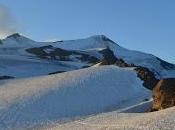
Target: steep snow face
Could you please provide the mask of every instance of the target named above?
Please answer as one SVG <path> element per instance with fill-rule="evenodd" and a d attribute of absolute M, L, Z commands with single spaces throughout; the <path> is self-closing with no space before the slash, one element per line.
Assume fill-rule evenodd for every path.
<path fill-rule="evenodd" d="M 85 39 L 73 40 L 68 41 L 58 42 L 54 46 L 64 49 L 73 50 L 91 50 L 96 49 L 96 50 L 100 49 L 98 50 L 105 48 L 109 47 L 108 46 L 109 39 L 106 37 L 102 35 L 96 35 Z"/>
<path fill-rule="evenodd" d="M 116 57 L 123 59 L 126 63 L 133 64 L 144 67 L 148 68 L 156 74 L 158 78 L 175 77 L 175 65 L 168 63 L 160 59 L 153 55 L 144 53 L 142 52 L 129 50 L 121 47 L 118 47 L 113 44 L 111 44 L 110 47 L 111 51 L 112 49 Z"/>
<path fill-rule="evenodd" d="M 0 128 L 7 129 L 6 127 L 16 129 L 30 128 L 34 128 L 39 125 L 43 126 L 52 122 L 58 122 L 61 120 L 65 120 L 65 118 L 74 118 L 78 116 L 82 116 L 108 111 L 115 110 L 127 107 L 138 103 L 150 97 L 150 91 L 146 89 L 142 86 L 142 81 L 138 79 L 136 73 L 131 69 L 122 69 L 115 66 L 105 66 L 103 67 L 95 67 L 53 75 L 35 78 L 20 79 L 16 80 L 0 81 L 1 86 L 0 87 Z"/>

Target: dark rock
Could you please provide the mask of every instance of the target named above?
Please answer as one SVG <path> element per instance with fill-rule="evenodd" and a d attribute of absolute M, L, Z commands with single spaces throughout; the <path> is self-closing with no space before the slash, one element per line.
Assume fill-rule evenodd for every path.
<path fill-rule="evenodd" d="M 143 86 L 144 86 L 149 89 L 152 90 L 158 82 L 159 81 L 156 77 L 154 73 L 149 70 L 148 68 L 142 67 L 139 67 L 135 68 L 136 73 L 137 71 L 137 76 L 142 80 L 144 81 Z"/>
<path fill-rule="evenodd" d="M 81 68 L 87 68 L 91 66 L 89 66 L 84 66 Z"/>
<path fill-rule="evenodd" d="M 103 54 L 104 59 L 101 61 L 99 65 L 115 65 L 121 67 L 136 67 L 135 70 L 136 71 L 139 78 L 143 81 L 144 81 L 143 86 L 144 86 L 149 89 L 152 90 L 158 82 L 159 81 L 156 77 L 154 73 L 147 68 L 139 66 L 133 65 L 135 64 L 130 64 L 126 63 L 123 59 L 119 59 L 114 55 L 113 51 L 112 51 L 108 48 L 106 49 L 105 49 L 99 52 L 102 54 Z"/>
<path fill-rule="evenodd" d="M 9 76 L 0 76 L 0 80 L 9 79 L 13 79 L 15 77 Z"/>
<path fill-rule="evenodd" d="M 56 48 L 50 45 L 48 46 L 38 47 L 26 49 L 27 52 L 33 54 L 34 54 L 40 58 L 50 59 L 54 60 L 65 61 L 72 61 L 71 57 L 70 56 L 76 55 L 77 56 L 76 59 L 87 62 L 91 63 L 95 63 L 94 64 L 98 62 L 99 60 L 99 59 L 84 52 L 78 51 L 65 50 L 60 48 Z M 49 51 L 46 50 L 49 49 Z"/>
<path fill-rule="evenodd" d="M 119 66 L 120 67 L 137 67 L 133 64 L 129 64 L 127 63 L 122 59 L 117 59 L 115 63 L 115 65 Z"/>
<path fill-rule="evenodd" d="M 56 74 L 61 73 L 67 72 L 65 71 L 57 71 L 55 72 L 49 73 L 48 75 Z"/>
<path fill-rule="evenodd" d="M 107 49 L 104 49 L 98 52 L 101 53 L 103 56 L 103 60 L 101 61 L 101 65 L 107 65 L 116 64 L 114 63 L 118 60 L 117 59 L 114 54 L 113 51 L 112 52 L 109 48 L 105 48 Z"/>
<path fill-rule="evenodd" d="M 15 33 L 11 35 L 6 38 L 15 38 L 15 39 L 21 36 L 19 33 Z"/>
<path fill-rule="evenodd" d="M 82 61 L 95 64 L 99 62 L 101 60 L 93 56 L 86 54 L 82 52 L 74 52 L 74 54 L 79 55 L 82 57 L 78 57 L 76 58 Z"/>
<path fill-rule="evenodd" d="M 126 63 L 123 59 L 120 59 L 115 56 L 113 51 L 108 48 L 105 49 L 101 51 L 98 52 L 101 53 L 103 56 L 104 57 L 100 64 L 101 65 L 115 65 L 121 67 L 135 67 L 135 65 L 134 64 L 130 64 Z"/>

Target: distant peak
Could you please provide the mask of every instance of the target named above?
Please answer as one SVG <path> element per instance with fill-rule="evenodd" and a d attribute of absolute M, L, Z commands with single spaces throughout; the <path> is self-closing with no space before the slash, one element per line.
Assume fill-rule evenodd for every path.
<path fill-rule="evenodd" d="M 8 40 L 6 41 L 10 40 L 18 42 L 29 42 L 27 43 L 31 42 L 35 42 L 35 41 L 27 37 L 22 35 L 19 33 L 15 33 L 13 34 L 8 36 L 4 39 L 2 40 Z"/>
<path fill-rule="evenodd" d="M 22 36 L 18 33 L 13 33 L 15 34 L 12 34 L 6 37 L 9 38 L 18 38 Z"/>

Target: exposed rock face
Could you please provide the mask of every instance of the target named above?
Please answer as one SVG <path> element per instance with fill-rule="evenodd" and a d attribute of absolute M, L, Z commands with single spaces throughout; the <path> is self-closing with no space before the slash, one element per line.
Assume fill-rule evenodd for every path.
<path fill-rule="evenodd" d="M 21 36 L 19 33 L 15 33 L 11 35 L 6 38 L 17 38 Z"/>
<path fill-rule="evenodd" d="M 103 55 L 104 59 L 102 60 L 100 65 L 109 65 L 116 64 L 114 63 L 118 60 L 117 59 L 114 54 L 113 51 L 112 51 L 108 48 L 105 49 L 98 52 L 101 53 Z"/>
<path fill-rule="evenodd" d="M 0 76 L 0 80 L 9 79 L 13 79 L 15 77 L 9 76 Z"/>
<path fill-rule="evenodd" d="M 92 56 L 80 51 L 76 51 L 66 50 L 60 48 L 56 48 L 50 45 L 46 46 L 40 47 L 38 47 L 27 49 L 25 50 L 29 53 L 34 54 L 39 57 L 41 58 L 50 59 L 64 61 L 70 61 L 74 60 L 70 57 L 73 56 L 76 58 L 73 58 L 81 61 L 84 61 L 90 63 L 96 63 L 100 60 L 99 59 L 93 56 Z"/>
<path fill-rule="evenodd" d="M 154 86 L 155 87 L 159 80 L 156 78 L 155 74 L 148 69 L 143 67 L 138 67 L 135 69 L 137 72 L 137 74 L 140 79 L 144 81 L 143 86 L 144 86 L 149 89 L 152 90 L 153 90 Z"/>
<path fill-rule="evenodd" d="M 123 59 L 119 59 L 116 57 L 115 56 L 113 52 L 114 51 L 112 51 L 109 48 L 105 49 L 99 52 L 102 53 L 104 58 L 100 63 L 100 65 L 115 65 L 121 67 L 136 67 L 135 70 L 136 71 L 139 78 L 143 81 L 145 82 L 143 82 L 143 86 L 144 86 L 149 89 L 152 90 L 158 82 L 159 81 L 156 77 L 154 73 L 148 69 L 144 67 L 133 65 L 135 64 L 130 64 L 126 63 Z"/>
<path fill-rule="evenodd" d="M 154 98 L 153 106 L 151 111 L 157 111 L 163 109 L 164 109 L 175 106 L 175 78 L 171 78 L 167 79 L 164 79 L 159 81 L 155 88 L 153 90 L 153 100 Z"/>
<path fill-rule="evenodd" d="M 56 74 L 66 72 L 64 71 L 58 71 L 50 73 L 48 75 Z"/>
<path fill-rule="evenodd" d="M 104 59 L 101 61 L 100 65 L 115 65 L 121 67 L 136 67 L 136 66 L 132 64 L 128 64 L 122 59 L 120 59 L 115 56 L 113 51 L 112 51 L 108 48 L 105 49 L 101 51 L 98 51 L 103 55 Z"/>

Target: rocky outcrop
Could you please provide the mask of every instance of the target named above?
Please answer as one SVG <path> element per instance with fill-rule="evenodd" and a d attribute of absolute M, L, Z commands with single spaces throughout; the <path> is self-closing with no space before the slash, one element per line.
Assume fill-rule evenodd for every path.
<path fill-rule="evenodd" d="M 9 76 L 0 76 L 0 80 L 9 79 L 13 79 L 15 77 Z"/>
<path fill-rule="evenodd" d="M 164 79 L 160 80 L 156 86 L 153 90 L 153 100 L 154 98 L 153 103 L 152 110 L 150 111 L 157 111 L 163 109 L 164 109 L 175 106 L 175 78 L 170 78 L 168 79 Z"/>
<path fill-rule="evenodd" d="M 99 59 L 93 56 L 89 55 L 86 53 L 82 51 L 78 51 L 66 50 L 59 48 L 54 47 L 51 45 L 47 45 L 49 46 L 38 47 L 26 49 L 27 52 L 35 55 L 39 57 L 40 58 L 56 60 L 63 61 L 71 61 L 75 60 L 76 61 L 78 60 L 83 62 L 94 63 L 94 64 L 98 62 L 99 60 Z"/>
<path fill-rule="evenodd" d="M 15 38 L 15 39 L 19 37 L 21 37 L 21 35 L 19 33 L 15 33 L 11 35 L 6 38 Z"/>
<path fill-rule="evenodd" d="M 100 64 L 101 65 L 115 65 L 121 67 L 135 67 L 135 65 L 126 63 L 123 59 L 120 59 L 115 56 L 113 51 L 108 48 L 105 49 L 101 51 L 98 52 L 101 53 L 103 55 L 103 59 Z"/>
<path fill-rule="evenodd" d="M 107 49 L 104 49 L 98 52 L 101 53 L 103 55 L 103 59 L 100 64 L 101 65 L 109 65 L 116 64 L 114 63 L 118 60 L 117 59 L 114 54 L 113 51 L 112 52 L 109 48 L 105 48 Z"/>
<path fill-rule="evenodd" d="M 66 71 L 55 71 L 57 72 L 52 72 L 47 75 L 50 75 L 55 74 L 64 73 Z"/>
<path fill-rule="evenodd" d="M 123 59 L 119 59 L 116 57 L 115 56 L 113 52 L 114 51 L 112 51 L 108 48 L 106 49 L 105 49 L 99 52 L 102 54 L 103 54 L 104 59 L 101 61 L 99 65 L 115 65 L 121 67 L 135 67 L 135 71 L 137 72 L 137 76 L 143 81 L 143 86 L 151 90 L 153 89 L 158 82 L 159 81 L 156 77 L 154 73 L 147 68 L 139 66 L 133 65 L 135 64 L 130 64 L 126 63 Z"/>
<path fill-rule="evenodd" d="M 139 67 L 135 68 L 136 73 L 137 71 L 137 75 L 143 82 L 144 80 L 143 85 L 143 86 L 151 90 L 153 90 L 154 86 L 155 87 L 159 80 L 157 79 L 154 73 L 147 68 L 143 67 Z"/>

